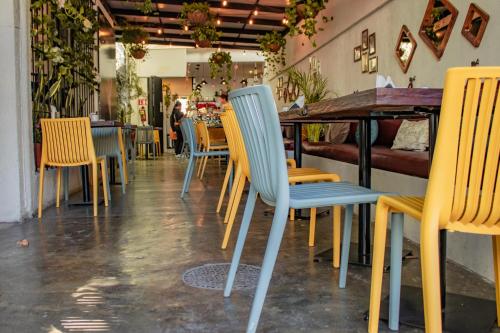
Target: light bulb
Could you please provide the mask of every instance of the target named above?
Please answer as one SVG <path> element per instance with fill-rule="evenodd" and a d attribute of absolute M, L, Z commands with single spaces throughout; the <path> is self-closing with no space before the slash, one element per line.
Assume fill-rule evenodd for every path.
<path fill-rule="evenodd" d="M 163 32 L 163 31 L 160 27 L 157 31 L 157 33 L 161 35 Z"/>
<path fill-rule="evenodd" d="M 187 25 L 185 25 L 184 28 L 185 31 L 189 31 L 187 30 L 189 29 Z"/>
<path fill-rule="evenodd" d="M 228 2 L 225 0 L 223 2 L 222 0 L 222 5 L 224 6 L 228 6 L 227 5 Z"/>
<path fill-rule="evenodd" d="M 216 22 L 218 26 L 219 24 L 220 26 L 221 22 L 220 17 L 219 19 L 218 17 Z"/>
<path fill-rule="evenodd" d="M 253 23 L 253 19 L 249 19 L 249 24 L 252 25 Z"/>
<path fill-rule="evenodd" d="M 254 16 L 257 16 L 259 14 L 258 9 L 255 9 L 253 12 Z"/>

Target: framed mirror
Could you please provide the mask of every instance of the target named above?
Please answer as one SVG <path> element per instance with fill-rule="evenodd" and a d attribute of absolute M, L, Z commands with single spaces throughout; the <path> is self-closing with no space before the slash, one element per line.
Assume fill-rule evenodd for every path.
<path fill-rule="evenodd" d="M 442 57 L 451 34 L 458 15 L 458 11 L 449 0 L 429 0 L 420 28 L 419 33 L 420 36 L 424 42 L 433 52 L 438 59 Z"/>
<path fill-rule="evenodd" d="M 406 25 L 403 25 L 401 29 L 395 50 L 395 55 L 401 68 L 403 73 L 407 73 L 409 67 L 416 49 L 417 43 L 413 36 L 409 30 Z"/>
<path fill-rule="evenodd" d="M 469 8 L 462 30 L 462 35 L 475 47 L 479 47 L 488 23 L 489 19 L 489 15 L 480 8 L 476 4 L 472 3 Z"/>

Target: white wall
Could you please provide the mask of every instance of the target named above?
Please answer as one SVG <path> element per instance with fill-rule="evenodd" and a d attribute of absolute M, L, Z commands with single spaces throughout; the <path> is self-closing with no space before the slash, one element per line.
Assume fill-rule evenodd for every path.
<path fill-rule="evenodd" d="M 148 77 L 152 76 L 165 77 L 181 77 L 186 75 L 186 48 L 161 48 L 163 49 L 150 48 L 148 53 L 144 59 L 137 61 L 137 72 L 139 77 Z"/>
<path fill-rule="evenodd" d="M 319 34 L 317 49 L 310 47 L 309 41 L 300 39 L 288 40 L 287 51 L 288 65 L 295 65 L 302 68 L 308 65 L 308 56 L 312 54 L 321 62 L 322 74 L 328 77 L 330 90 L 341 96 L 360 90 L 369 89 L 375 87 L 375 74 L 361 74 L 360 62 L 353 63 L 353 48 L 361 44 L 361 32 L 365 29 L 376 33 L 376 41 L 379 73 L 391 76 L 397 86 L 407 86 L 409 76 L 416 76 L 416 87 L 442 87 L 446 69 L 455 66 L 467 66 L 478 57 L 481 65 L 500 65 L 500 3 L 495 0 L 478 0 L 474 2 L 490 14 L 490 20 L 481 44 L 479 48 L 475 48 L 460 34 L 470 0 L 452 0 L 459 12 L 452 34 L 442 58 L 438 60 L 417 34 L 427 3 L 423 0 L 335 0 L 328 3 L 326 13 L 332 13 L 334 21 L 325 25 L 325 31 Z M 489 237 L 456 233 L 448 233 L 448 257 L 453 260 L 490 279 L 493 278 L 492 265 L 491 242 Z M 404 194 L 424 195 L 426 186 L 425 180 L 373 169 L 372 182 L 375 189 L 400 192 Z M 407 74 L 402 73 L 395 57 L 394 51 L 402 24 L 407 25 L 418 43 L 414 57 Z M 319 166 L 339 173 L 346 179 L 357 183 L 357 167 L 345 163 L 304 155 L 304 166 Z M 405 235 L 415 241 L 419 241 L 419 224 L 408 220 L 405 226 Z M 275 87 L 277 79 L 272 78 L 270 84 Z M 278 107 L 282 107 L 283 101 L 278 101 Z"/>

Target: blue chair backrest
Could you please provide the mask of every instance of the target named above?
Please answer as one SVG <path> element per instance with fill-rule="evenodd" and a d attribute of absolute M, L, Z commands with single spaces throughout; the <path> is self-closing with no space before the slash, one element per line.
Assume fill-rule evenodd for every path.
<path fill-rule="evenodd" d="M 118 138 L 118 128 L 114 127 L 96 127 L 92 129 L 92 134 L 96 155 L 101 156 L 116 156 L 120 155 L 120 150 Z"/>
<path fill-rule="evenodd" d="M 230 92 L 229 99 L 235 112 L 242 134 L 249 161 L 252 184 L 263 200 L 269 203 L 274 203 L 279 200 L 288 200 L 289 194 L 288 174 L 286 165 L 285 154 L 279 119 L 274 99 L 270 87 L 263 85 L 234 90 Z"/>
<path fill-rule="evenodd" d="M 141 144 L 149 144 L 154 142 L 154 139 L 153 126 L 138 126 L 136 130 L 136 143 Z"/>
<path fill-rule="evenodd" d="M 180 122 L 181 122 L 181 131 L 183 136 L 183 140 L 188 144 L 190 152 L 197 152 L 197 145 L 193 121 L 191 118 L 183 117 Z"/>

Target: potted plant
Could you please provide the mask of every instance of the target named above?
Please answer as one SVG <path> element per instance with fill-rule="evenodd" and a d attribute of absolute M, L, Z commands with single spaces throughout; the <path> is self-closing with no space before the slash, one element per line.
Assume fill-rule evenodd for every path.
<path fill-rule="evenodd" d="M 183 25 L 193 26 L 200 25 L 204 25 L 207 21 L 211 21 L 213 18 L 210 13 L 209 6 L 207 2 L 201 2 L 188 3 L 184 2 L 180 13 L 180 17 Z"/>
<path fill-rule="evenodd" d="M 286 65 L 285 58 L 285 52 L 286 40 L 280 33 L 276 31 L 272 31 L 265 34 L 260 40 L 260 44 L 259 46 L 265 58 L 266 74 L 270 75 L 279 71 L 282 67 Z"/>
<path fill-rule="evenodd" d="M 290 4 L 285 11 L 287 22 L 286 24 L 289 30 L 289 35 L 292 36 L 302 34 L 306 35 L 314 47 L 316 46 L 316 42 L 312 38 L 316 35 L 318 30 L 322 32 L 323 28 L 316 28 L 318 21 L 317 23 L 316 17 L 320 11 L 326 8 L 326 4 L 329 0 L 290 0 Z M 322 16 L 322 21 L 326 23 L 334 19 L 332 17 Z M 302 20 L 303 22 L 299 25 Z"/>
<path fill-rule="evenodd" d="M 327 88 L 327 78 L 324 78 L 317 70 L 301 71 L 294 67 L 291 67 L 288 71 L 290 81 L 297 86 L 304 98 L 305 104 L 315 103 L 324 99 L 328 96 L 329 92 Z M 309 142 L 318 142 L 321 135 L 325 133 L 327 125 L 323 124 L 306 124 L 307 137 Z"/>
<path fill-rule="evenodd" d="M 130 55 L 136 59 L 143 59 L 148 51 L 146 45 L 148 41 L 149 36 L 148 32 L 143 29 L 139 27 L 126 26 L 123 30 L 121 41 L 125 46 Z"/>
<path fill-rule="evenodd" d="M 216 41 L 220 38 L 221 33 L 217 31 L 213 25 L 209 24 L 208 25 L 200 26 L 195 27 L 194 31 L 191 35 L 191 37 L 199 47 L 205 48 L 211 46 L 212 42 Z"/>
<path fill-rule="evenodd" d="M 232 61 L 230 53 L 222 51 L 218 51 L 213 53 L 209 59 L 209 63 L 211 74 L 212 80 L 218 76 L 222 76 L 225 74 L 227 81 L 231 81 L 232 75 L 231 71 L 232 69 Z"/>

